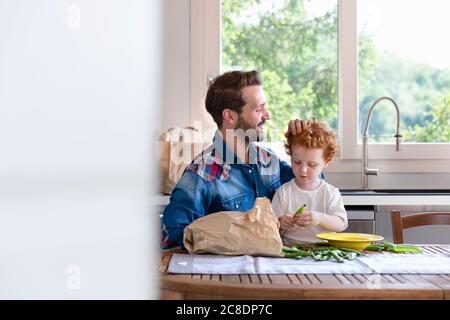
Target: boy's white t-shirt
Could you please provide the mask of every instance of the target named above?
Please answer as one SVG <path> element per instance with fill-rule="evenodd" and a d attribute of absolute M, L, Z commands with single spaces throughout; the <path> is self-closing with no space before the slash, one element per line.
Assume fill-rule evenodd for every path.
<path fill-rule="evenodd" d="M 285 215 L 293 216 L 298 209 L 304 204 L 306 204 L 305 211 L 316 211 L 330 215 L 334 215 L 339 217 L 345 222 L 345 226 L 348 226 L 347 216 L 342 197 L 338 189 L 323 180 L 317 189 L 310 191 L 301 189 L 295 182 L 295 178 L 281 186 L 276 192 L 271 203 L 274 214 L 278 217 Z M 282 235 L 283 241 L 285 244 L 306 242 L 308 243 L 321 241 L 315 237 L 316 233 L 331 232 L 317 225 L 308 227 L 294 226 L 286 230 Z"/>

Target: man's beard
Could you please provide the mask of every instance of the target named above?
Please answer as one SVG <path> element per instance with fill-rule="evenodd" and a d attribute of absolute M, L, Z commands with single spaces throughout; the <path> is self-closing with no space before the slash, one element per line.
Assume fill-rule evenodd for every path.
<path fill-rule="evenodd" d="M 239 117 L 239 118 L 237 126 L 235 130 L 236 131 L 236 135 L 240 137 L 246 141 L 248 143 L 263 141 L 265 138 L 263 129 L 258 130 L 258 126 L 264 125 L 265 121 L 266 120 L 262 120 L 257 126 L 253 126 L 251 125 L 240 116 Z"/>

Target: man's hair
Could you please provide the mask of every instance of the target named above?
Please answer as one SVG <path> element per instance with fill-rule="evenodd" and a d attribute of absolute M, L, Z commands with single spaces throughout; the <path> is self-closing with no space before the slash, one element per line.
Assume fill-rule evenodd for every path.
<path fill-rule="evenodd" d="M 336 154 L 338 148 L 336 140 L 336 133 L 325 123 L 323 123 L 316 119 L 311 119 L 313 120 L 308 121 L 308 126 L 300 133 L 296 135 L 290 135 L 287 140 L 284 146 L 288 155 L 292 155 L 293 148 L 300 146 L 309 149 L 323 149 L 323 157 L 326 162 L 330 162 Z"/>
<path fill-rule="evenodd" d="M 228 108 L 237 112 L 240 114 L 242 108 L 246 103 L 243 99 L 242 94 L 242 90 L 244 87 L 256 85 L 261 85 L 261 80 L 259 72 L 255 70 L 246 72 L 238 71 L 227 72 L 220 75 L 213 80 L 208 89 L 205 102 L 207 111 L 210 113 L 219 128 L 221 128 L 223 121 L 222 114 L 223 110 Z"/>

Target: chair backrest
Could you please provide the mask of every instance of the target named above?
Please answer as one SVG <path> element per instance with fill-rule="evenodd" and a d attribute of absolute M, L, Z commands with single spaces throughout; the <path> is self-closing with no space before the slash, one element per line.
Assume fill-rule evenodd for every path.
<path fill-rule="evenodd" d="M 392 229 L 393 233 L 394 243 L 403 243 L 403 229 L 406 229 L 414 227 L 429 225 L 450 225 L 450 212 L 423 212 L 402 217 L 399 210 L 392 210 L 391 213 Z"/>

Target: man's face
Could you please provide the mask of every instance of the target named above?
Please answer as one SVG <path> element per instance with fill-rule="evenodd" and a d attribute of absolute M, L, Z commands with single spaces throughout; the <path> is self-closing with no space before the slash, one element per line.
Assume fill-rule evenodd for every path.
<path fill-rule="evenodd" d="M 246 103 L 243 107 L 240 114 L 237 116 L 239 117 L 237 125 L 235 129 L 242 129 L 237 131 L 237 135 L 243 135 L 248 138 L 249 142 L 260 141 L 264 140 L 264 125 L 266 120 L 270 119 L 270 114 L 267 108 L 265 97 L 261 86 L 257 85 L 249 86 L 242 89 L 242 94 L 243 98 Z"/>

